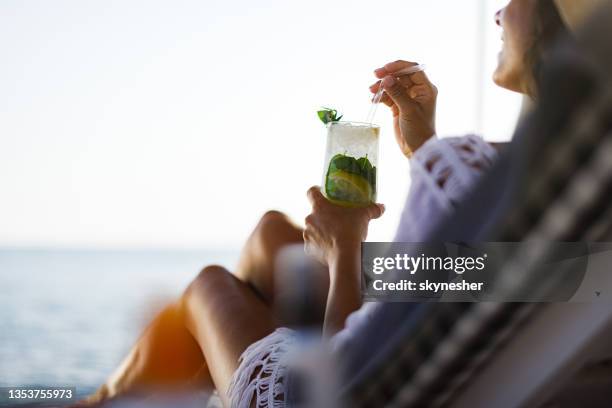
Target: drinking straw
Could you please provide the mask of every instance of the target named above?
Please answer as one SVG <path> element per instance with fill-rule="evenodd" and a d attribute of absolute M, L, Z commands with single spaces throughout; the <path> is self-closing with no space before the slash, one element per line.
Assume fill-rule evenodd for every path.
<path fill-rule="evenodd" d="M 368 114 L 366 121 L 366 123 L 372 124 L 379 104 L 382 98 L 384 91 L 381 79 L 381 83 L 377 92 L 372 100 L 372 105 Z M 409 75 L 426 70 L 425 69 L 425 65 L 419 65 L 408 67 L 398 71 L 393 74 L 395 77 L 399 77 Z"/>

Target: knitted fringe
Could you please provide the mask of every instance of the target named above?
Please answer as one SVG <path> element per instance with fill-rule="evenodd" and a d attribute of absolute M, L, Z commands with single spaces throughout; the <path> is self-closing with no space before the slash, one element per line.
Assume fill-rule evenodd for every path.
<path fill-rule="evenodd" d="M 254 397 L 256 397 L 256 408 L 285 408 L 286 386 L 286 367 L 283 363 L 283 358 L 294 343 L 295 333 L 289 328 L 279 328 L 269 335 L 249 346 L 241 356 L 239 362 L 239 367 L 233 375 L 228 391 L 228 398 L 232 408 L 249 408 Z"/>

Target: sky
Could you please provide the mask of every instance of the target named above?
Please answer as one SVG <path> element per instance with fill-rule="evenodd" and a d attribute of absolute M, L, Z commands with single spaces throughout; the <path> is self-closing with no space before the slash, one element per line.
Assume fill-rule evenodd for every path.
<path fill-rule="evenodd" d="M 0 247 L 165 248 L 238 248 L 267 209 L 283 210 L 300 224 L 309 211 L 305 190 L 321 181 L 326 130 L 315 115 L 319 106 L 333 106 L 349 120 L 364 120 L 370 107 L 368 86 L 375 81 L 372 71 L 390 61 L 404 59 L 426 64 L 428 76 L 439 88 L 437 130 L 441 137 L 478 133 L 492 141 L 510 140 L 521 97 L 495 87 L 490 80 L 502 41 L 492 16 L 506 1 L 488 0 L 319 1 L 291 2 L 276 0 L 245 1 L 57 0 L 5 0 L 0 3 L 0 219 Z M 379 173 L 379 199 L 388 209 L 383 218 L 371 223 L 369 240 L 385 241 L 392 238 L 409 184 L 409 165 L 393 141 L 390 113 L 380 108 L 375 121 L 382 126 Z"/>

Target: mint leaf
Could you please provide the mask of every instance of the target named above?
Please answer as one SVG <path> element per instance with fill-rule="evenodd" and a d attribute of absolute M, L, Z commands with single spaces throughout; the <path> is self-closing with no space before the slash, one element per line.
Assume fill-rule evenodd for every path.
<path fill-rule="evenodd" d="M 365 176 L 363 177 L 367 177 L 371 171 L 373 167 L 369 160 L 368 161 L 367 155 L 366 157 L 362 157 L 357 160 L 357 162 L 361 170 L 361 173 Z"/>
<path fill-rule="evenodd" d="M 337 154 L 330 160 L 329 173 L 339 170 L 358 175 L 362 173 L 359 165 L 356 159 L 352 157 L 341 154 Z"/>
<path fill-rule="evenodd" d="M 338 114 L 337 110 L 329 108 L 322 107 L 321 110 L 317 111 L 317 114 L 319 118 L 323 123 L 327 125 L 328 123 L 340 121 L 340 119 L 344 116 L 342 115 L 338 116 Z"/>
<path fill-rule="evenodd" d="M 368 180 L 368 181 L 372 187 L 373 191 L 376 191 L 376 167 L 372 165 L 367 157 L 362 157 L 357 160 L 360 169 L 362 177 Z"/>

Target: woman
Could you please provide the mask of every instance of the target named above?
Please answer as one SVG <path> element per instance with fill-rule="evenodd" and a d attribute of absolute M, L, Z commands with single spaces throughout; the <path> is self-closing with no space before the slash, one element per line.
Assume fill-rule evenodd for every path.
<path fill-rule="evenodd" d="M 146 330 L 117 372 L 89 401 L 94 402 L 152 387 L 189 385 L 218 391 L 226 406 L 284 406 L 284 368 L 278 360 L 292 340 L 292 334 L 272 312 L 274 260 L 278 250 L 286 244 L 304 242 L 306 250 L 319 258 L 329 268 L 329 289 L 323 327 L 324 333 L 335 342 L 350 341 L 352 330 L 367 319 L 377 306 L 371 303 L 361 308 L 359 255 L 361 242 L 366 238 L 369 220 L 382 216 L 385 207 L 378 205 L 357 209 L 336 207 L 324 198 L 316 186 L 307 191 L 314 210 L 307 218 L 305 231 L 293 225 L 282 213 L 270 212 L 265 215 L 248 240 L 235 275 L 218 266 L 207 266 L 190 285 L 179 302 L 163 311 Z M 437 90 L 422 72 L 398 79 L 393 74 L 413 63 L 396 61 L 376 70 L 375 75 L 381 80 L 370 88 L 373 93 L 382 85 L 386 92 L 383 102 L 393 110 L 395 136 L 401 150 L 411 161 L 412 184 L 396 239 L 400 241 L 420 241 L 426 239 L 434 221 L 452 212 L 453 204 L 460 200 L 495 158 L 496 152 L 480 139 L 472 136 L 444 140 L 436 138 L 434 121 Z M 504 44 L 494 76 L 496 85 L 537 99 L 536 86 L 538 68 L 552 40 L 567 28 L 563 21 L 572 25 L 592 1 L 511 0 L 507 7 L 496 14 L 496 23 L 502 27 Z"/>

